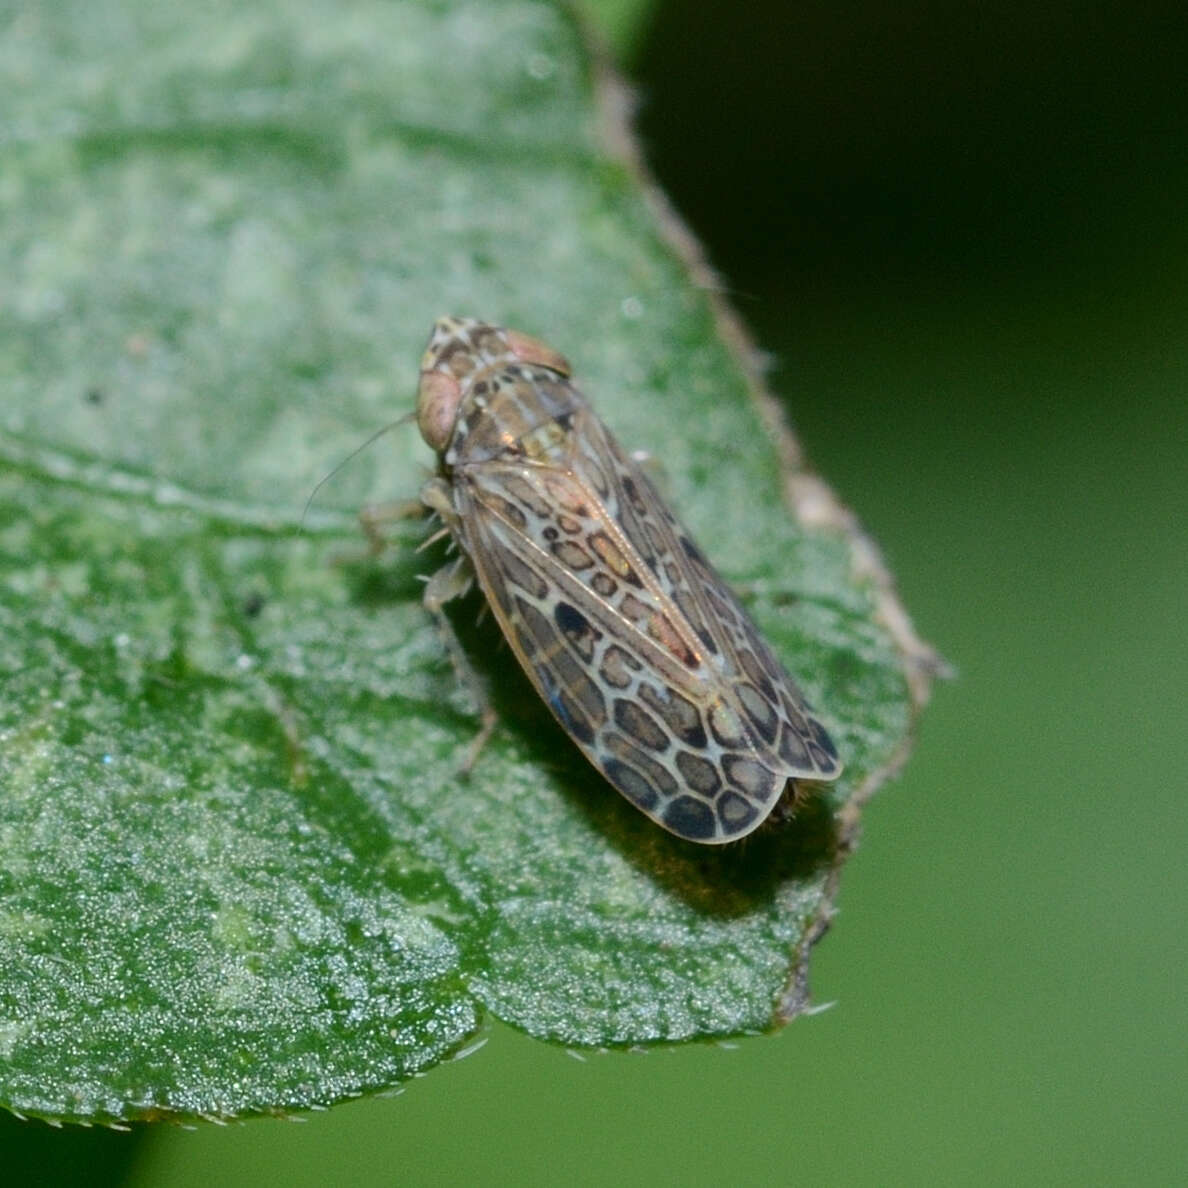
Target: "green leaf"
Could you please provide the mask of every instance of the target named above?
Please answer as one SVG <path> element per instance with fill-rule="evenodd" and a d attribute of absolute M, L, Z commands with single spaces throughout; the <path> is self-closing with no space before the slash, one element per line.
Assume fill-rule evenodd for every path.
<path fill-rule="evenodd" d="M 582 0 L 580 7 L 597 32 L 614 52 L 618 61 L 628 59 L 633 56 L 645 34 L 647 24 L 653 8 L 657 7 L 655 0 Z"/>
<path fill-rule="evenodd" d="M 150 0 L 66 0 L 18 9 L 0 29 L 0 225 L 0 1032 L 0 1102 L 19 1112 L 89 1122 L 295 1109 L 393 1085 L 470 1045 L 487 1011 L 537 1036 L 576 1046 L 671 1041 L 769 1029 L 804 1006 L 807 947 L 823 929 L 860 802 L 899 759 L 923 683 L 909 681 L 912 642 L 877 564 L 821 485 L 803 475 L 732 346 L 736 331 L 675 247 L 641 177 L 598 138 L 608 93 L 567 10 L 532 0 L 166 5 Z M 848 770 L 786 825 L 724 851 L 682 844 L 651 825 L 596 776 L 533 695 L 476 599 L 455 616 L 477 669 L 491 681 L 503 722 L 468 781 L 457 768 L 477 721 L 420 602 L 418 577 L 443 555 L 413 553 L 424 529 L 410 524 L 388 558 L 365 559 L 353 516 L 364 499 L 413 498 L 431 458 L 412 427 L 400 427 L 333 477 L 300 533 L 301 510 L 317 479 L 375 430 L 410 409 L 420 353 L 434 316 L 448 312 L 516 326 L 566 351 L 596 406 L 627 444 L 660 455 L 674 504 L 723 571 L 746 588 L 756 618 L 834 727 Z"/>

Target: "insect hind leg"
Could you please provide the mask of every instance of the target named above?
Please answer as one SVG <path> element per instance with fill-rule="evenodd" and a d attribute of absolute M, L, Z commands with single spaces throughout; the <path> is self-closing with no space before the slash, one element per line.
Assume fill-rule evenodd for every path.
<path fill-rule="evenodd" d="M 470 691 L 480 711 L 480 727 L 474 739 L 467 745 L 460 768 L 462 775 L 469 775 L 498 720 L 483 681 L 469 660 L 445 609 L 445 604 L 467 594 L 475 577 L 465 554 L 455 558 L 425 579 L 422 604 L 433 619 L 459 682 Z M 402 500 L 364 505 L 359 514 L 359 520 L 372 556 L 382 553 L 391 543 L 383 528 L 393 523 L 436 514 L 443 526 L 422 541 L 419 551 L 445 535 L 450 535 L 458 522 L 447 484 L 439 478 L 432 478 L 424 483 L 418 500 Z"/>
<path fill-rule="evenodd" d="M 466 556 L 459 556 L 429 577 L 426 583 L 422 599 L 423 605 L 433 618 L 449 655 L 459 682 L 469 689 L 478 705 L 481 718 L 479 731 L 466 748 L 460 768 L 462 774 L 469 775 L 497 723 L 497 715 L 492 705 L 484 682 L 469 660 L 457 634 L 444 609 L 446 603 L 464 595 L 473 584 L 474 573 Z"/>

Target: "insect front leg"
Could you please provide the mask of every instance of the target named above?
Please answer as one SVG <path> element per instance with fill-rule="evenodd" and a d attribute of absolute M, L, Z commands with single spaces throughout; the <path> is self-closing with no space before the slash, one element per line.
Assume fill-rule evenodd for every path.
<path fill-rule="evenodd" d="M 497 721 L 497 716 L 488 696 L 485 684 L 470 662 L 444 608 L 446 603 L 467 593 L 473 583 L 474 575 L 468 557 L 463 553 L 428 577 L 421 602 L 434 619 L 459 681 L 470 689 L 480 709 L 481 719 L 480 729 L 467 748 L 460 770 L 468 775 L 489 738 Z M 444 531 L 457 536 L 458 517 L 454 509 L 448 484 L 443 479 L 435 478 L 425 482 L 421 492 L 421 503 L 441 517 Z M 437 533 L 428 540 L 437 539 Z"/>
<path fill-rule="evenodd" d="M 384 526 L 397 522 L 421 517 L 425 514 L 426 506 L 420 499 L 365 504 L 360 510 L 358 516 L 360 526 L 368 542 L 370 555 L 375 556 L 383 552 L 389 543 L 383 531 Z"/>

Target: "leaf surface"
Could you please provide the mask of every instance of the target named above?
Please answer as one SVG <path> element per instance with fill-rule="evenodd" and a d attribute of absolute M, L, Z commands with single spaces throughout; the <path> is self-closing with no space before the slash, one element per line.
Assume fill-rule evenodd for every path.
<path fill-rule="evenodd" d="M 290 1110 L 391 1086 L 468 1045 L 488 1011 L 538 1037 L 578 1046 L 673 1041 L 767 1029 L 803 1006 L 806 951 L 826 920 L 857 804 L 902 753 L 914 708 L 903 642 L 885 622 L 886 589 L 837 515 L 809 528 L 789 511 L 792 473 L 709 297 L 669 239 L 638 175 L 600 141 L 597 73 L 567 10 L 533 0 L 174 5 L 82 0 L 23 8 L 0 28 L 0 141 L 0 782 L 0 1102 L 19 1112 L 84 1122 Z M 317 479 L 412 403 L 419 356 L 433 318 L 448 311 L 522 328 L 567 353 L 594 404 L 626 445 L 658 455 L 671 500 L 828 720 L 848 769 L 786 825 L 724 851 L 683 844 L 656 829 L 597 778 L 535 697 L 476 600 L 454 616 L 476 667 L 490 682 L 503 722 L 467 781 L 457 765 L 478 721 L 420 604 L 419 578 L 445 555 L 413 553 L 424 529 L 408 524 L 387 557 L 365 558 L 354 515 L 364 500 L 413 498 L 432 460 L 411 426 L 395 429 L 328 482 L 300 533 L 301 510 Z"/>

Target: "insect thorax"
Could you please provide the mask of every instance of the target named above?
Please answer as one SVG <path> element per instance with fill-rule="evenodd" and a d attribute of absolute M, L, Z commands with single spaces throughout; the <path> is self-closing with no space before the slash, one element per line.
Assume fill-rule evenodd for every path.
<path fill-rule="evenodd" d="M 545 368 L 506 362 L 479 370 L 464 383 L 464 393 L 453 435 L 443 461 L 451 468 L 503 458 L 521 457 L 537 461 L 560 460 L 564 454 L 573 417 L 585 403 L 575 389 L 562 377 Z"/>

